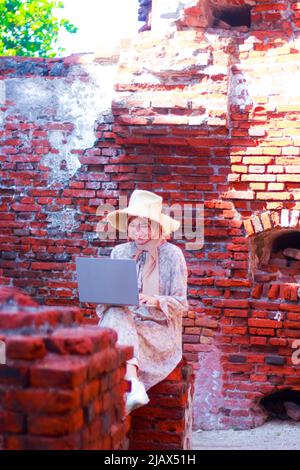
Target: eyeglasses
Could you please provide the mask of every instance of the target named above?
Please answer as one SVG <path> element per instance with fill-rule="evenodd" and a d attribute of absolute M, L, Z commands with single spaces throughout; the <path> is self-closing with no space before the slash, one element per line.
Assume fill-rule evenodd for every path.
<path fill-rule="evenodd" d="M 140 224 L 129 224 L 128 227 L 129 230 L 133 230 L 136 231 L 138 227 L 140 231 L 148 231 L 148 227 L 149 228 L 147 223 L 144 223 Z"/>

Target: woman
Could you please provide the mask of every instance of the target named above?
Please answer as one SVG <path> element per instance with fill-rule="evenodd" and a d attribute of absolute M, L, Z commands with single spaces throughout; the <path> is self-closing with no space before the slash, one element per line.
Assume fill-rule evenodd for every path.
<path fill-rule="evenodd" d="M 100 318 L 99 326 L 113 328 L 118 332 L 118 344 L 132 345 L 134 349 L 134 357 L 127 362 L 126 378 L 132 382 L 131 391 L 126 397 L 126 414 L 134 409 L 147 403 L 149 399 L 146 391 L 169 375 L 182 358 L 182 314 L 188 310 L 187 293 L 187 266 L 182 250 L 177 246 L 167 242 L 166 238 L 180 226 L 180 222 L 162 213 L 162 198 L 152 192 L 143 190 L 135 190 L 132 194 L 127 208 L 111 212 L 107 215 L 107 219 L 114 228 L 127 232 L 128 242 L 115 246 L 111 252 L 111 258 L 132 258 L 136 260 L 139 291 L 139 307 L 131 306 L 122 307 L 98 304 L 96 311 Z"/>

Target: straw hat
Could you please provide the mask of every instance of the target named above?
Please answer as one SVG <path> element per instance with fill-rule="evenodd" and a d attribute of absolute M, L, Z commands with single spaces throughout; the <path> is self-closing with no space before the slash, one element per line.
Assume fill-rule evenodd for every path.
<path fill-rule="evenodd" d="M 127 208 L 116 210 L 107 214 L 106 219 L 112 226 L 122 232 L 127 232 L 127 226 L 128 216 L 134 216 L 145 217 L 161 224 L 164 234 L 168 235 L 172 232 L 177 230 L 180 226 L 180 221 L 174 219 L 167 215 L 162 213 L 162 197 L 150 191 L 137 189 L 132 192 L 129 200 L 129 204 Z"/>

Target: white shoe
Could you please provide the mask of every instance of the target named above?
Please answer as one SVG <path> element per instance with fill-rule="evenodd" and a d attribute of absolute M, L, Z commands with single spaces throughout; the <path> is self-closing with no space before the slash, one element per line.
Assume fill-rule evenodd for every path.
<path fill-rule="evenodd" d="M 146 392 L 145 386 L 144 386 L 143 382 L 142 382 L 135 377 L 130 377 L 131 383 L 131 391 L 128 393 L 126 393 L 126 415 L 127 415 L 132 411 L 135 409 L 147 404 L 150 400 Z"/>

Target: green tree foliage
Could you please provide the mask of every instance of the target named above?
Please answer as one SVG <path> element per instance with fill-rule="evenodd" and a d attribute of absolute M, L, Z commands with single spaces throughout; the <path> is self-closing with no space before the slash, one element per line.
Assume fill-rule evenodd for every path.
<path fill-rule="evenodd" d="M 64 8 L 63 2 L 58 0 L 0 0 L 0 55 L 5 56 L 10 56 L 53 57 L 58 56 L 66 50 L 57 45 L 58 35 L 61 28 L 63 28 L 70 33 L 76 33 L 79 28 L 71 24 L 66 18 L 59 19 L 54 16 L 53 11 L 54 8 Z"/>

